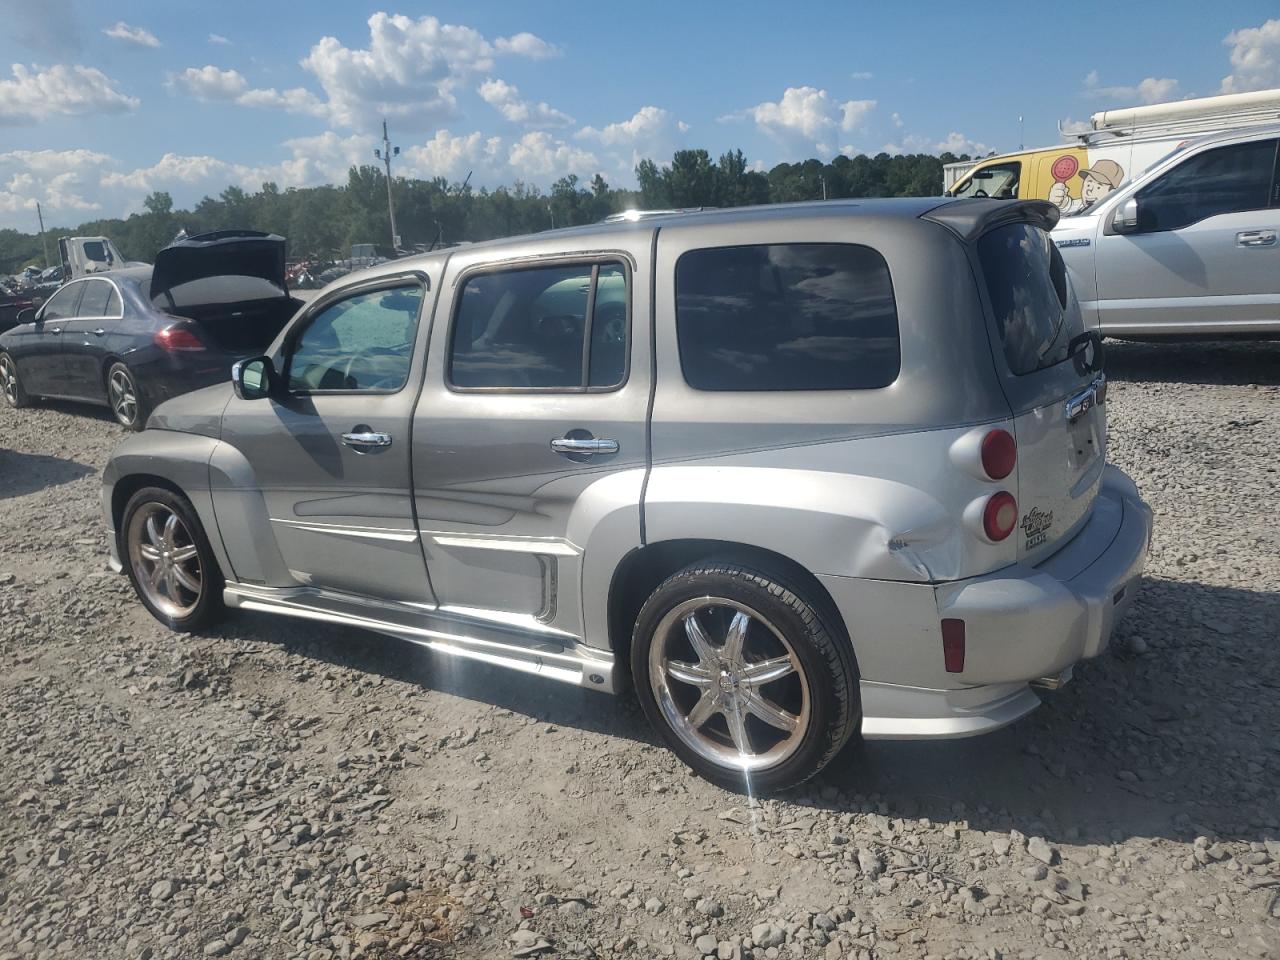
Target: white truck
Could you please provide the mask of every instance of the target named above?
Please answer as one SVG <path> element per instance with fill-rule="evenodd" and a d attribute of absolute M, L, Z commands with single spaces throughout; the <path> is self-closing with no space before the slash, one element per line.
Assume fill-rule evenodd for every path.
<path fill-rule="evenodd" d="M 128 266 L 144 265 L 137 262 L 125 260 L 109 238 L 101 236 L 95 237 L 63 237 L 58 240 L 59 255 L 63 270 L 62 278 L 64 282 L 97 273 Z"/>

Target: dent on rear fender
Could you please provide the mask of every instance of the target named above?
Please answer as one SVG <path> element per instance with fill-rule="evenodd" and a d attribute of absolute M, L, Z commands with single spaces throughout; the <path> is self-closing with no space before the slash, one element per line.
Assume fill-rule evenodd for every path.
<path fill-rule="evenodd" d="M 645 494 L 644 508 L 647 542 L 692 538 L 738 542 L 781 553 L 816 574 L 919 582 L 957 577 L 961 568 L 966 534 L 935 498 L 913 487 L 892 480 L 841 473 L 786 468 L 671 466 L 653 468 Z"/>

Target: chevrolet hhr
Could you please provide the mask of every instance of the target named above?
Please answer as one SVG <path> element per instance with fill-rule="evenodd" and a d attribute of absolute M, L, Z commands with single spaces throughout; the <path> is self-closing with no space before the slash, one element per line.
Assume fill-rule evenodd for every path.
<path fill-rule="evenodd" d="M 237 363 L 231 381 L 168 401 L 115 450 L 104 475 L 103 507 L 112 530 L 112 566 L 127 573 L 147 610 L 173 630 L 198 630 L 234 607 L 378 630 L 441 652 L 610 693 L 630 686 L 670 749 L 705 778 L 762 792 L 794 785 L 823 768 L 851 738 L 953 738 L 988 732 L 1023 717 L 1083 659 L 1100 654 L 1137 588 L 1149 543 L 1152 514 L 1127 476 L 1106 462 L 1106 390 L 1100 337 L 1086 329 L 1050 231 L 1058 213 L 1048 202 L 930 199 L 820 203 L 646 216 L 445 250 L 383 264 L 330 285 L 283 328 L 266 355 Z"/>

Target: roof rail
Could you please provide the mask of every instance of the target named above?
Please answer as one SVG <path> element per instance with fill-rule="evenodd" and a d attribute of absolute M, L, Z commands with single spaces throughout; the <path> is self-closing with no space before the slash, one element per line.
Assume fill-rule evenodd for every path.
<path fill-rule="evenodd" d="M 713 206 L 700 206 L 698 207 L 643 210 L 629 209 L 625 211 L 608 215 L 599 222 L 603 223 L 632 222 L 659 217 L 670 216 L 719 209 Z"/>

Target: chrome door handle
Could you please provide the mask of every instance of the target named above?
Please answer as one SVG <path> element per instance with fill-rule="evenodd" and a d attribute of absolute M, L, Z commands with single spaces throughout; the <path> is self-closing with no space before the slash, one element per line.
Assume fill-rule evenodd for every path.
<path fill-rule="evenodd" d="M 106 332 L 104 328 L 99 327 L 92 331 L 96 336 L 104 336 Z"/>
<path fill-rule="evenodd" d="M 615 439 L 555 438 L 550 441 L 551 449 L 557 453 L 583 455 L 611 454 L 618 453 L 619 445 Z"/>
<path fill-rule="evenodd" d="M 364 431 L 366 432 L 356 432 L 344 433 L 341 438 L 343 443 L 351 448 L 372 447 L 386 447 L 392 445 L 392 437 L 385 433 Z"/>
<path fill-rule="evenodd" d="M 62 332 L 62 328 L 52 328 L 48 331 L 52 334 L 59 334 Z"/>
<path fill-rule="evenodd" d="M 1258 230 L 1254 231 L 1244 231 L 1236 233 L 1236 241 L 1238 246 L 1247 247 L 1274 246 L 1277 241 L 1277 233 L 1273 230 Z"/>

